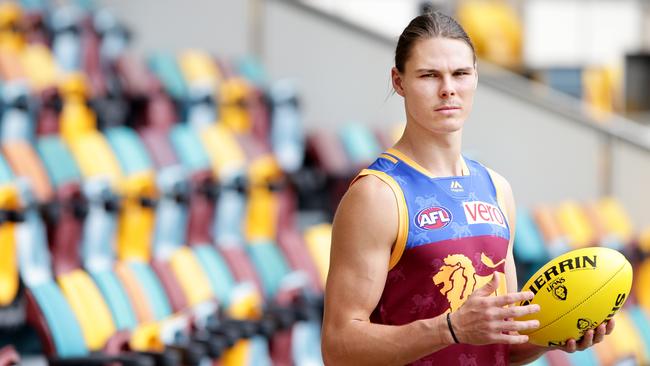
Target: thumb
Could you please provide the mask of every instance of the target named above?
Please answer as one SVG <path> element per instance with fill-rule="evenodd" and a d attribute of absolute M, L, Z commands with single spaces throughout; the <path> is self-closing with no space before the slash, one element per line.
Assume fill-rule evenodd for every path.
<path fill-rule="evenodd" d="M 493 273 L 492 278 L 489 282 L 488 282 L 482 287 L 478 289 L 475 293 L 479 296 L 488 296 L 497 290 L 499 286 L 499 276 L 495 273 Z"/>

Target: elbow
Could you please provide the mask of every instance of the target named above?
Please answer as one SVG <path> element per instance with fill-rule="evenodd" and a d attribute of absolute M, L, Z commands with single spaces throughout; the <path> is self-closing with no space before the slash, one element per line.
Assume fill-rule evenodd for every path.
<path fill-rule="evenodd" d="M 335 347 L 331 338 L 324 329 L 321 338 L 321 348 L 322 358 L 325 365 L 333 365 L 337 364 L 335 354 Z"/>
<path fill-rule="evenodd" d="M 341 354 L 342 356 L 341 347 L 341 338 L 336 336 L 336 332 L 328 331 L 324 325 L 323 330 L 321 337 L 321 348 L 322 358 L 325 365 L 341 365 L 342 363 Z"/>

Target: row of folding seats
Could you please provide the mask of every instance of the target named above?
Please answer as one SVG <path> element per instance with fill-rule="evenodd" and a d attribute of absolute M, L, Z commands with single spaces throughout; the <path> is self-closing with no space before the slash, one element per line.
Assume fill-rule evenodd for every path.
<path fill-rule="evenodd" d="M 51 90 L 52 80 L 38 84 L 35 80 L 48 79 L 42 75 L 2 75 L 7 80 L 29 77 L 32 85 L 43 85 L 37 124 L 30 120 L 32 110 L 22 104 L 26 98 L 9 94 L 2 125 L 3 151 L 9 160 L 23 159 L 13 165 L 16 175 L 28 177 L 33 187 L 35 206 L 44 207 L 52 229 L 48 232 L 55 274 L 77 317 L 88 348 L 98 350 L 115 329 L 133 328 L 134 318 L 148 325 L 151 318 L 160 321 L 192 304 L 194 309 L 216 295 L 234 317 L 259 316 L 259 294 L 286 305 L 292 293 L 316 279 L 317 291 L 322 277 L 317 277 L 292 218 L 292 198 L 277 162 L 261 147 L 258 152 L 242 152 L 240 142 L 233 136 L 231 129 L 242 129 L 252 107 L 238 103 L 249 95 L 231 96 L 242 90 L 243 82 L 229 84 L 231 101 L 218 103 L 222 121 L 216 125 L 214 90 L 197 86 L 198 94 L 176 101 L 185 102 L 184 113 L 191 123 L 174 126 L 173 106 L 159 88 L 148 86 L 156 81 L 136 59 L 118 56 L 109 61 L 122 79 L 123 97 L 145 100 L 142 109 L 133 108 L 130 122 L 137 130 L 124 126 L 124 109 L 119 114 L 121 98 L 97 98 L 97 89 L 89 92 L 78 76 L 60 88 L 62 102 L 57 102 L 57 92 Z M 21 272 L 48 272 L 47 241 L 41 236 L 39 250 L 33 251 L 40 260 L 21 262 Z M 278 160 L 287 171 L 300 165 L 295 146 L 284 142 L 275 144 Z M 215 63 L 202 55 L 194 56 L 184 57 L 187 71 L 182 77 Z M 138 349 L 170 342 L 164 336 L 150 334 L 128 343 Z M 292 132 L 296 114 L 279 102 L 273 112 L 289 118 L 273 118 Z M 48 66 L 54 64 L 44 48 L 27 46 L 21 57 L 31 49 L 31 62 Z M 96 130 L 92 110 L 86 107 L 88 94 L 94 95 L 104 136 Z M 302 336 L 295 338 L 303 342 L 315 333 L 313 321 L 310 326 L 294 327 Z M 163 73 L 170 63 L 169 57 L 157 57 L 152 63 Z M 257 136 L 238 135 L 243 140 L 263 140 L 269 132 L 258 128 Z M 286 106 L 292 107 L 291 89 L 280 87 L 279 98 L 287 99 Z M 38 215 L 32 215 L 31 234 L 38 237 Z M 237 291 L 230 289 L 232 282 L 253 284 Z M 270 221 L 278 209 L 287 212 L 275 223 Z M 16 55 L 7 54 L 4 60 L 19 66 Z M 188 185 L 187 171 L 174 165 L 181 161 L 193 176 Z M 30 143 L 36 144 L 43 160 L 39 163 Z M 294 346 L 294 360 L 308 349 Z M 210 283 L 203 281 L 199 268 L 209 274 Z M 250 223 L 243 234 L 239 228 L 241 220 Z M 83 188 L 70 188 L 70 182 L 82 182 Z M 289 338 L 273 340 L 283 348 Z M 134 308 L 131 315 L 124 297 L 128 297 Z M 96 294 L 105 290 L 105 306 Z M 110 324 L 106 309 L 111 311 L 115 324 Z M 179 144 L 175 157 L 168 147 Z M 177 71 L 170 79 L 183 81 Z M 187 237 L 193 251 L 182 245 Z M 48 333 L 49 324 L 40 327 L 42 333 Z M 202 146 L 208 148 L 202 154 L 196 150 Z M 91 274 L 96 290 L 84 270 Z M 277 134 L 276 140 L 292 134 Z M 228 120 L 239 124 L 225 126 Z M 214 250 L 214 241 L 219 243 L 218 251 Z M 113 241 L 118 245 L 113 254 Z M 242 220 L 244 211 L 249 219 Z M 279 246 L 274 242 L 280 235 Z"/>

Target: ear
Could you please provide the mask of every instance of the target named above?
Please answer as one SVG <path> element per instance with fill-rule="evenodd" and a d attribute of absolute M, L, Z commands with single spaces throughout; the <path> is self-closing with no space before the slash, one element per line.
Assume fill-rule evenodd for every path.
<path fill-rule="evenodd" d="M 396 93 L 403 97 L 404 95 L 404 91 L 402 85 L 402 80 L 400 72 L 399 72 L 395 66 L 391 70 L 391 78 L 393 87 Z"/>

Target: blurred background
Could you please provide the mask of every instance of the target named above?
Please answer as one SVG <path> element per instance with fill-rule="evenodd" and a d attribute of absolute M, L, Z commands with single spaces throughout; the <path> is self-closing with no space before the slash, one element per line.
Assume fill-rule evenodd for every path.
<path fill-rule="evenodd" d="M 622 251 L 635 266 L 635 283 L 613 333 L 595 348 L 577 354 L 547 353 L 536 365 L 631 365 L 650 364 L 650 193 L 650 3 L 639 0 L 339 0 L 206 0 L 4 1 L 0 1 L 0 348 L 0 365 L 10 364 L 241 365 L 321 365 L 320 334 L 323 290 L 328 268 L 332 216 L 352 177 L 398 139 L 405 121 L 402 98 L 392 92 L 390 78 L 396 40 L 411 18 L 424 11 L 439 10 L 456 17 L 470 35 L 479 56 L 479 85 L 472 114 L 464 129 L 463 153 L 498 171 L 511 182 L 518 206 L 515 248 L 520 286 L 547 260 L 569 250 L 589 246 L 605 246 Z"/>

